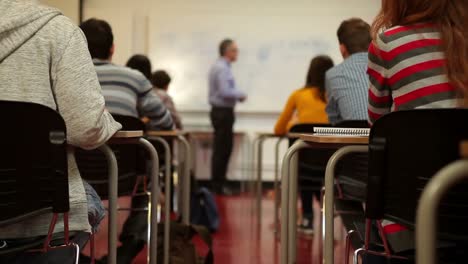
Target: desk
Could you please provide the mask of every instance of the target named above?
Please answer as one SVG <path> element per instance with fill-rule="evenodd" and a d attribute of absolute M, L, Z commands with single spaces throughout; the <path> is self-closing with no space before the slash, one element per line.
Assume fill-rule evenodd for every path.
<path fill-rule="evenodd" d="M 192 156 L 191 147 L 185 136 L 187 133 L 179 131 L 148 131 L 146 134 L 149 140 L 153 140 L 160 141 L 161 138 L 164 137 L 174 138 L 180 142 L 184 148 L 184 155 L 185 159 L 184 163 L 181 162 L 180 164 L 185 164 L 182 166 L 183 170 L 183 177 L 179 177 L 181 184 L 181 195 L 179 195 L 180 199 L 180 211 L 182 216 L 182 220 L 184 224 L 190 224 L 190 201 L 191 177 L 190 172 Z M 167 198 L 170 199 L 170 197 Z"/>
<path fill-rule="evenodd" d="M 283 212 L 281 215 L 282 220 L 281 227 L 281 264 L 287 263 L 289 264 L 296 263 L 296 238 L 297 206 L 298 164 L 298 151 L 302 149 L 311 148 L 339 149 L 332 157 L 327 165 L 327 171 L 325 177 L 325 220 L 325 258 L 326 264 L 333 264 L 334 236 L 333 238 L 334 202 L 334 170 L 332 169 L 338 160 L 342 157 L 352 152 L 366 152 L 368 148 L 367 145 L 369 141 L 367 137 L 342 136 L 322 136 L 311 134 L 292 134 L 291 137 L 300 138 L 288 150 L 283 160 L 282 173 L 282 207 Z M 349 145 L 358 145 L 356 146 L 347 146 Z M 331 244 L 331 252 L 329 249 Z"/>
<path fill-rule="evenodd" d="M 99 148 L 105 155 L 109 162 L 109 229 L 108 246 L 109 248 L 108 263 L 113 264 L 117 263 L 117 241 L 118 237 L 117 222 L 117 215 L 118 205 L 117 201 L 118 197 L 118 171 L 117 162 L 114 154 L 108 145 L 104 145 Z M 158 179 L 159 169 L 159 160 L 157 152 L 150 142 L 143 138 L 143 131 L 118 131 L 108 142 L 109 145 L 118 144 L 137 144 L 144 148 L 148 153 L 152 162 L 151 179 Z M 148 214 L 150 238 L 149 248 L 148 263 L 152 264 L 156 264 L 157 260 L 157 206 L 159 199 L 159 185 L 157 180 L 151 180 L 151 198 L 149 206 L 149 214 Z"/>
<path fill-rule="evenodd" d="M 119 131 L 111 138 L 111 142 L 112 140 L 127 139 L 132 139 L 139 138 L 143 137 L 144 133 L 143 131 Z"/>

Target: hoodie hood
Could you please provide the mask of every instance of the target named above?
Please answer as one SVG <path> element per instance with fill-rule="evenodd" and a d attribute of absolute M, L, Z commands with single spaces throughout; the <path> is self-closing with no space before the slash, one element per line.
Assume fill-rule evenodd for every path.
<path fill-rule="evenodd" d="M 29 3 L 25 3 L 14 0 L 0 0 L 0 62 L 2 61 L 31 38 L 37 32 L 55 17 L 61 15 L 60 11 L 53 9 Z"/>

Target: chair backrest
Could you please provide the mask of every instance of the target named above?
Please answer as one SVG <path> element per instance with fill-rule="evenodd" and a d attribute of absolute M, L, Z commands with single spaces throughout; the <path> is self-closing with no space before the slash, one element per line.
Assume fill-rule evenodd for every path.
<path fill-rule="evenodd" d="M 10 224 L 35 215 L 47 212 L 64 213 L 69 211 L 68 170 L 66 148 L 66 128 L 64 120 L 57 112 L 50 108 L 42 105 L 22 102 L 0 101 L 0 121 L 2 125 L 0 133 L 0 226 Z"/>
<path fill-rule="evenodd" d="M 350 128 L 369 128 L 369 124 L 368 120 L 347 120 L 342 122 L 341 122 L 336 125 L 335 126 L 335 127 Z"/>
<path fill-rule="evenodd" d="M 331 125 L 329 124 L 319 124 L 307 123 L 303 123 L 301 124 L 297 124 L 290 128 L 289 133 L 313 133 L 315 127 L 331 127 Z M 292 146 L 297 139 L 290 139 L 289 142 L 289 146 Z"/>
<path fill-rule="evenodd" d="M 146 127 L 144 123 L 139 119 L 131 116 L 117 115 L 113 115 L 113 118 L 122 125 L 123 128 L 122 129 L 127 131 L 138 130 L 145 131 L 146 129 Z"/>
<path fill-rule="evenodd" d="M 368 191 L 366 209 L 367 217 L 373 219 L 388 219 L 404 225 L 410 228 L 414 227 L 417 202 L 426 184 L 438 170 L 453 161 L 459 159 L 459 144 L 461 140 L 468 139 L 468 109 L 433 109 L 431 110 L 418 110 L 395 112 L 383 117 L 376 122 L 371 131 L 370 140 Z M 440 233 L 453 236 L 463 228 L 467 229 L 468 213 L 468 185 L 463 185 L 450 193 L 440 207 Z"/>
<path fill-rule="evenodd" d="M 143 151 L 137 145 L 113 145 L 112 148 L 116 156 L 118 162 L 119 178 L 118 190 L 119 196 L 130 195 L 133 191 L 139 175 L 145 175 L 146 171 L 145 156 Z M 103 200 L 108 198 L 108 170 L 106 158 L 100 151 L 96 150 L 92 151 L 76 150 L 76 158 L 80 173 L 83 179 L 90 183 Z M 143 122 L 137 118 L 128 116 L 113 115 L 114 119 L 121 124 L 124 130 L 145 130 L 145 126 Z"/>
<path fill-rule="evenodd" d="M 299 152 L 299 176 L 304 175 L 311 174 L 315 174 L 315 172 L 324 173 L 327 162 L 332 154 L 333 154 L 333 150 L 324 150 L 304 149 Z M 330 124 L 318 124 L 304 123 L 302 124 L 298 124 L 292 127 L 289 132 L 292 133 L 314 133 L 314 127 L 330 127 Z M 290 139 L 289 143 L 291 147 L 297 139 Z"/>

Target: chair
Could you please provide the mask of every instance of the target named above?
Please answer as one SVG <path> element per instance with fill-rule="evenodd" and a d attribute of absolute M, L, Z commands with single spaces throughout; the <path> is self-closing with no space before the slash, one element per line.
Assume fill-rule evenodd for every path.
<path fill-rule="evenodd" d="M 138 145 L 128 144 L 111 146 L 118 161 L 118 196 L 132 196 L 132 208 L 119 208 L 119 210 L 126 210 L 131 211 L 132 222 L 137 222 L 142 219 L 146 220 L 149 209 L 147 205 L 149 201 L 149 194 L 147 184 L 148 180 L 146 176 L 150 174 L 147 170 L 148 166 L 145 151 Z M 87 180 L 96 190 L 103 200 L 108 198 L 108 184 L 107 169 L 105 165 L 104 158 L 101 153 L 95 152 L 91 154 L 80 151 L 77 154 L 77 163 L 83 178 Z M 132 130 L 145 131 L 146 129 L 145 124 L 137 118 L 129 116 L 113 115 L 114 119 L 118 122 L 122 124 L 123 130 L 132 131 Z M 170 234 L 168 230 L 165 234 L 164 251 L 168 253 L 169 239 Z M 169 213 L 166 217 L 166 231 L 169 226 Z M 170 189 L 168 188 L 166 193 L 170 194 Z M 151 144 L 156 145 L 152 140 Z M 165 260 L 165 264 L 169 260 Z M 150 224 L 147 228 L 150 229 Z"/>
<path fill-rule="evenodd" d="M 299 151 L 298 156 L 298 177 L 302 191 L 310 191 L 318 195 L 321 194 L 325 172 L 325 168 L 328 160 L 333 153 L 333 150 L 324 150 L 304 149 Z M 326 124 L 307 124 L 299 124 L 292 127 L 289 132 L 292 133 L 314 133 L 314 127 L 329 127 L 332 125 Z M 295 143 L 297 139 L 289 138 L 289 148 Z"/>
<path fill-rule="evenodd" d="M 344 225 L 348 233 L 346 237 L 346 248 L 345 252 L 348 254 L 352 244 L 356 248 L 365 240 L 359 238 L 357 230 L 362 230 L 362 226 L 358 224 L 365 218 L 361 202 L 365 199 L 365 185 L 360 184 L 367 181 L 368 166 L 367 161 L 368 161 L 367 154 L 357 153 L 353 153 L 346 155 L 340 159 L 335 170 L 336 208 L 335 214 L 341 216 Z M 369 128 L 369 124 L 367 120 L 347 120 L 334 125 L 334 127 L 347 128 Z M 378 245 L 381 243 L 375 235 L 372 235 L 373 244 Z M 325 190 L 322 188 L 319 202 L 323 205 L 323 199 Z M 331 150 L 327 155 L 327 159 L 325 162 L 325 166 L 329 159 L 336 150 Z M 348 177 L 351 171 L 354 177 Z M 347 257 L 345 263 L 349 263 Z"/>
<path fill-rule="evenodd" d="M 435 264 L 437 261 L 437 250 L 436 246 L 437 230 L 438 229 L 437 222 L 439 215 L 438 211 L 443 199 L 452 188 L 463 181 L 468 179 L 468 160 L 464 160 L 456 161 L 445 167 L 434 176 L 425 188 L 420 200 L 417 212 L 416 232 L 417 242 L 416 240 L 417 250 L 417 264 Z M 460 234 L 452 234 L 456 236 Z"/>
<path fill-rule="evenodd" d="M 142 182 L 146 187 L 146 185 L 140 175 L 146 175 L 145 153 L 136 145 L 113 145 L 112 148 L 118 161 L 119 180 L 118 183 L 119 190 L 118 192 L 119 196 L 136 195 L 139 193 L 138 188 Z M 76 158 L 80 173 L 83 179 L 93 186 L 102 199 L 108 199 L 108 178 L 107 167 L 104 155 L 98 151 L 92 151 L 76 150 Z M 122 124 L 123 130 L 145 130 L 145 125 L 137 118 L 127 116 L 113 115 L 114 119 L 118 122 Z M 145 186 L 143 191 L 146 192 Z"/>
<path fill-rule="evenodd" d="M 320 193 L 323 185 L 323 179 L 325 172 L 325 168 L 328 160 L 333 153 L 333 150 L 321 150 L 319 151 L 311 149 L 305 149 L 300 151 L 298 155 L 299 169 L 299 179 L 305 182 L 307 186 L 307 190 L 310 190 L 315 192 Z M 314 133 L 314 127 L 330 127 L 330 124 L 299 124 L 294 126 L 290 129 L 289 133 Z M 289 141 L 289 145 L 290 147 L 294 144 L 297 139 L 290 138 Z"/>
<path fill-rule="evenodd" d="M 366 231 L 364 248 L 359 252 L 379 255 L 389 258 L 402 258 L 393 254 L 381 223 L 382 219 L 393 221 L 411 230 L 415 229 L 415 217 L 417 204 L 422 192 L 435 173 L 448 164 L 460 158 L 459 151 L 459 142 L 468 138 L 468 109 L 432 109 L 395 112 L 385 116 L 378 120 L 371 130 L 369 152 L 369 172 L 367 188 L 366 215 Z M 440 208 L 439 227 L 439 239 L 454 241 L 468 241 L 468 228 L 466 224 L 468 213 L 466 205 L 468 195 L 466 182 L 455 189 L 445 197 Z M 369 231 L 373 220 L 377 221 L 377 225 L 383 241 L 384 253 L 369 250 Z"/>
<path fill-rule="evenodd" d="M 352 128 L 369 128 L 369 122 L 366 120 L 348 120 L 340 122 L 336 125 L 335 126 L 335 127 Z"/>
<path fill-rule="evenodd" d="M 139 146 L 131 144 L 117 144 L 110 146 L 116 157 L 118 164 L 118 197 L 131 195 L 133 197 L 143 197 L 148 196 L 146 180 L 146 165 L 145 152 Z M 109 200 L 109 179 L 108 175 L 109 171 L 105 155 L 101 151 L 97 150 L 88 151 L 77 149 L 75 152 L 75 156 L 80 173 L 82 178 L 88 182 L 96 191 L 103 200 Z M 140 120 L 132 117 L 125 116 L 113 115 L 114 119 L 118 122 L 122 124 L 123 130 L 131 131 L 134 130 L 144 130 L 145 126 Z M 146 205 L 141 208 L 120 208 L 117 210 L 144 211 L 148 211 L 147 202 L 146 198 L 142 198 L 141 203 Z M 93 252 L 94 238 L 94 233 L 91 239 L 91 249 Z M 92 252 L 92 259 L 95 259 Z"/>
<path fill-rule="evenodd" d="M 75 248 L 77 262 L 79 247 L 71 242 L 68 222 L 69 202 L 69 197 L 66 131 L 65 123 L 61 116 L 51 108 L 38 104 L 19 102 L 0 101 L 0 119 L 4 127 L 0 131 L 0 206 L 0 226 L 4 227 L 38 215 L 52 213 L 49 232 L 43 239 L 42 245 L 39 251 L 44 253 L 62 247 L 71 247 Z M 64 242 L 62 246 L 52 247 L 53 234 L 59 215 L 63 215 L 64 223 Z M 19 253 L 37 248 L 38 240 L 15 248 L 0 248 L 0 255 Z"/>

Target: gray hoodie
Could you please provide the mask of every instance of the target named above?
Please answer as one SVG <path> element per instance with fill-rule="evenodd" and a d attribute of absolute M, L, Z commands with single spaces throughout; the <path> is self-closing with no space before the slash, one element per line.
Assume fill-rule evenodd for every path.
<path fill-rule="evenodd" d="M 105 109 L 105 105 L 92 61 L 89 54 L 86 41 L 81 31 L 68 19 L 57 10 L 10 0 L 0 0 L 0 100 L 22 101 L 38 103 L 57 110 L 63 117 L 67 126 L 67 141 L 71 145 L 87 149 L 93 149 L 104 143 L 121 127 Z M 78 171 L 72 150 L 68 153 L 70 196 L 70 229 L 76 231 L 88 231 L 90 227 L 87 218 L 87 205 L 83 184 Z M 8 227 L 0 228 L 0 239 L 41 236 L 47 233 L 51 215 L 42 215 Z M 59 223 L 54 231 L 59 232 L 63 230 L 63 223 Z"/>

